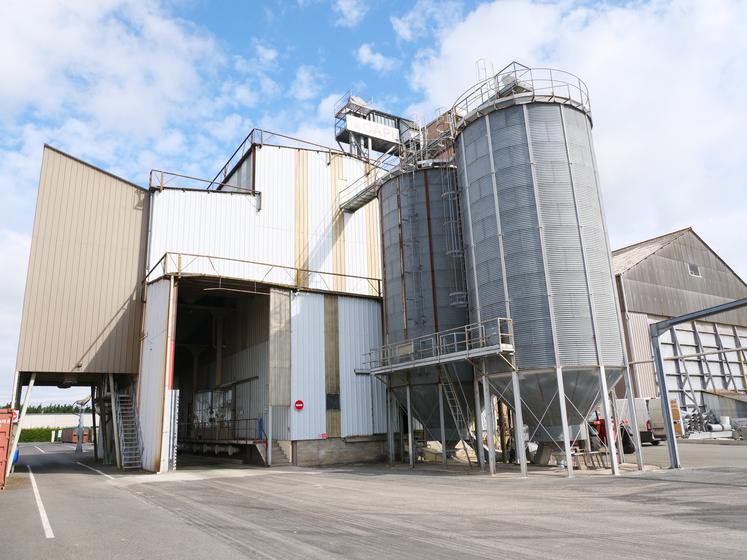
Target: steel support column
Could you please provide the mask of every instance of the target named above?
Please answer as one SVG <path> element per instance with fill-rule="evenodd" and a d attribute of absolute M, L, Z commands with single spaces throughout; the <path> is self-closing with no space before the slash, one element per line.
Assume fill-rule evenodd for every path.
<path fill-rule="evenodd" d="M 270 467 L 272 466 L 272 405 L 268 405 L 268 418 L 266 436 L 266 452 L 267 466 Z"/>
<path fill-rule="evenodd" d="M 570 433 L 567 414 L 562 368 L 558 367 L 556 369 L 558 396 L 560 406 L 560 410 L 565 452 L 568 478 L 573 478 L 574 477 L 572 452 L 571 445 Z"/>
<path fill-rule="evenodd" d="M 393 399 L 391 388 L 387 385 L 386 394 L 387 420 L 387 453 L 389 465 L 393 466 L 395 458 L 394 441 L 394 428 Z"/>
<path fill-rule="evenodd" d="M 526 445 L 524 438 L 522 403 L 520 391 L 520 384 L 518 374 L 515 369 L 512 372 L 512 384 L 514 400 L 514 442 L 517 459 L 520 465 L 522 477 L 528 477 L 528 472 L 526 453 Z"/>
<path fill-rule="evenodd" d="M 655 325 L 651 325 L 651 337 L 654 360 L 659 386 L 660 400 L 670 459 L 670 468 L 675 469 L 681 468 L 681 464 L 674 426 L 670 402 L 669 391 L 666 382 L 666 375 L 664 370 L 659 339 L 659 332 L 654 329 Z"/>
<path fill-rule="evenodd" d="M 7 459 L 6 470 L 6 480 L 9 475 L 13 464 L 13 460 L 18 444 L 21 432 L 21 426 L 26 414 L 30 398 L 35 382 L 36 374 L 32 373 L 30 378 L 29 385 L 26 391 L 21 412 L 18 419 L 18 423 L 9 452 Z"/>
<path fill-rule="evenodd" d="M 639 472 L 644 470 L 644 462 L 640 432 L 638 424 L 637 412 L 635 408 L 635 403 L 629 368 L 625 367 L 623 371 L 624 384 L 626 389 L 626 396 L 628 404 L 629 414 L 628 414 L 632 427 L 634 441 L 636 448 L 636 459 Z"/>
<path fill-rule="evenodd" d="M 614 428 L 612 424 L 613 420 L 610 408 L 608 384 L 607 384 L 605 367 L 601 366 L 599 370 L 601 393 L 601 400 L 603 416 L 605 421 L 605 428 L 607 440 L 607 444 L 610 460 L 611 469 L 613 475 L 619 475 L 619 465 L 615 447 Z"/>
<path fill-rule="evenodd" d="M 91 396 L 92 418 L 92 436 L 94 447 L 94 460 L 98 462 L 98 444 L 97 429 L 96 416 L 95 393 L 95 386 L 91 386 Z"/>
<path fill-rule="evenodd" d="M 485 461 L 482 442 L 483 429 L 482 424 L 480 399 L 479 390 L 479 382 L 475 371 L 473 379 L 474 405 L 475 427 L 475 451 L 478 456 L 478 462 L 481 470 L 484 470 L 485 466 Z"/>
<path fill-rule="evenodd" d="M 447 463 L 446 439 L 445 420 L 443 402 L 443 387 L 442 383 L 438 383 L 438 388 L 439 419 L 440 423 L 441 437 L 442 455 L 442 459 L 443 465 Z"/>
<path fill-rule="evenodd" d="M 406 387 L 407 413 L 408 442 L 408 450 L 410 467 L 414 469 L 414 453 L 413 430 L 413 426 L 411 404 L 411 389 L 409 383 Z"/>
<path fill-rule="evenodd" d="M 492 395 L 490 394 L 488 377 L 485 374 L 485 370 L 483 365 L 482 387 L 487 427 L 488 451 L 488 459 L 489 471 L 491 475 L 495 475 L 496 471 L 495 450 L 495 432 L 496 420 L 494 411 Z"/>

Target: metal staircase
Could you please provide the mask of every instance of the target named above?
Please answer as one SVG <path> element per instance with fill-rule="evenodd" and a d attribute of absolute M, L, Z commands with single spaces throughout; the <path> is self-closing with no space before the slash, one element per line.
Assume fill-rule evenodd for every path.
<path fill-rule="evenodd" d="M 117 417 L 119 429 L 119 441 L 121 453 L 122 466 L 123 470 L 133 470 L 142 468 L 142 462 L 139 430 L 133 398 L 129 392 L 125 393 L 117 392 Z"/>
<path fill-rule="evenodd" d="M 468 416 L 463 411 L 461 402 L 456 390 L 455 385 L 448 370 L 448 366 L 442 365 L 440 369 L 442 374 L 441 378 L 444 398 L 446 404 L 449 410 L 457 430 L 460 440 L 466 444 L 468 441 L 476 453 L 479 448 L 475 437 L 470 430 L 470 424 Z M 467 449 L 464 449 L 468 460 L 471 466 L 471 461 Z M 462 392 L 462 398 L 467 402 L 464 394 L 460 386 L 460 392 Z"/>

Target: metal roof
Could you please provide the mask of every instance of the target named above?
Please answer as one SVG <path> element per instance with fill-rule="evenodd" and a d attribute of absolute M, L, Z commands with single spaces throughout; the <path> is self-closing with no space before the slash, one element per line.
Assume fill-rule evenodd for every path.
<path fill-rule="evenodd" d="M 614 273 L 616 275 L 623 273 L 630 269 L 661 249 L 686 233 L 692 231 L 692 227 L 676 231 L 615 250 L 612 253 Z"/>

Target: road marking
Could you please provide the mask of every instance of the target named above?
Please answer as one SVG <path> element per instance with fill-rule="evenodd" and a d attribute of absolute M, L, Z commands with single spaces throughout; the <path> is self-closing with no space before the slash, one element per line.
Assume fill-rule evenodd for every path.
<path fill-rule="evenodd" d="M 36 502 L 44 530 L 45 536 L 48 540 L 55 537 L 53 532 L 43 504 L 40 495 L 33 472 L 30 466 L 26 465 L 28 470 Z"/>
<path fill-rule="evenodd" d="M 37 446 L 34 446 L 35 448 L 41 452 L 41 453 L 46 454 L 46 452 L 44 450 Z"/>
<path fill-rule="evenodd" d="M 76 461 L 76 465 L 77 464 L 84 467 L 89 469 L 101 475 L 113 480 L 115 478 L 101 471 L 86 464 L 79 462 Z"/>

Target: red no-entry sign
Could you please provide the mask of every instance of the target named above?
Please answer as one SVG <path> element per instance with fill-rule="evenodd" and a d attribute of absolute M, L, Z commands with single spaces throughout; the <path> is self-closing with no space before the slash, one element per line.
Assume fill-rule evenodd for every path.
<path fill-rule="evenodd" d="M 301 410 L 304 408 L 304 404 L 302 400 L 298 399 L 300 400 L 296 400 L 294 404 L 295 409 L 300 411 Z"/>

